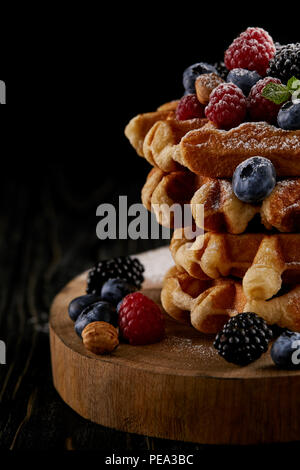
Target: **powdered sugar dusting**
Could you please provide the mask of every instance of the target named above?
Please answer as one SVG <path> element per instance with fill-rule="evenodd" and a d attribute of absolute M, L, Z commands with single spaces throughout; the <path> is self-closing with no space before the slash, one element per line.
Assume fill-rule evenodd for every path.
<path fill-rule="evenodd" d="M 136 255 L 136 256 L 145 267 L 144 278 L 145 276 L 145 281 L 142 288 L 161 288 L 163 279 L 166 273 L 174 264 L 170 251 L 168 247 L 163 247 L 157 249 Z"/>
<path fill-rule="evenodd" d="M 218 130 L 217 132 L 225 134 L 228 132 L 228 139 L 220 141 L 220 145 L 224 148 L 236 149 L 245 148 L 253 151 L 258 150 L 264 150 L 273 151 L 277 153 L 281 151 L 291 150 L 296 151 L 300 151 L 300 132 L 290 131 L 279 129 L 274 126 L 270 125 L 265 122 L 259 122 L 255 123 L 243 123 L 230 131 Z M 253 132 L 249 134 L 249 129 L 253 128 Z M 245 127 L 247 129 L 243 132 Z"/>
<path fill-rule="evenodd" d="M 281 195 L 286 192 L 294 189 L 300 187 L 300 178 L 298 179 L 288 179 L 280 181 L 277 182 L 275 189 L 278 194 Z M 299 197 L 300 199 L 300 195 L 299 193 Z"/>
<path fill-rule="evenodd" d="M 279 129 L 264 122 L 259 122 L 255 124 L 256 135 L 250 137 L 246 134 L 248 133 L 242 134 L 237 130 L 242 128 L 246 124 L 241 124 L 237 129 L 236 135 L 238 135 L 234 144 L 238 146 L 242 146 L 250 149 L 254 147 L 263 149 L 276 150 L 276 151 L 280 150 L 293 149 L 293 150 L 300 149 L 300 134 L 296 135 L 292 132 L 281 129 Z M 272 132 L 270 136 L 270 131 Z M 233 132 L 233 137 L 235 134 Z"/>
<path fill-rule="evenodd" d="M 192 355 L 197 355 L 199 358 L 200 354 L 202 359 L 209 359 L 215 356 L 216 352 L 212 345 L 210 346 L 202 342 L 197 338 L 191 338 L 175 336 L 167 336 L 162 345 L 166 347 L 170 352 L 183 353 L 187 351 Z"/>
<path fill-rule="evenodd" d="M 207 90 L 211 92 L 213 90 L 220 84 L 224 82 L 224 81 L 218 74 L 214 73 L 208 73 L 206 74 L 202 74 L 197 78 L 196 83 L 196 89 L 200 86 L 207 88 Z"/>

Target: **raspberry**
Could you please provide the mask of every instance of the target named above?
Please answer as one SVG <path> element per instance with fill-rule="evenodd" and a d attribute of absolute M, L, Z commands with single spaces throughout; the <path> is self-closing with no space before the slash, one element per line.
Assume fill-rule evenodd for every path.
<path fill-rule="evenodd" d="M 119 327 L 120 333 L 124 339 L 128 340 L 130 344 L 137 345 L 150 344 L 159 341 L 163 338 L 165 330 L 163 316 L 159 307 L 156 303 L 141 293 L 137 292 L 128 295 L 124 298 L 121 304 L 118 308 L 119 318 Z"/>
<path fill-rule="evenodd" d="M 205 113 L 207 118 L 215 123 L 219 128 L 228 129 L 238 126 L 244 119 L 246 115 L 247 103 L 245 96 L 239 87 L 231 83 L 221 83 L 211 94 L 209 103 L 205 109 Z"/>
<path fill-rule="evenodd" d="M 257 71 L 261 76 L 265 76 L 269 66 L 269 62 L 275 54 L 276 49 L 272 38 L 263 28 L 250 27 L 236 38 L 226 51 L 224 59 L 225 65 L 229 70 L 236 68 L 242 68 Z"/>
<path fill-rule="evenodd" d="M 271 101 L 263 97 L 261 94 L 264 88 L 267 84 L 272 82 L 280 84 L 282 82 L 280 80 L 272 77 L 266 77 L 258 81 L 252 88 L 248 97 L 248 109 L 250 116 L 253 121 L 266 121 L 271 124 L 275 123 L 281 105 L 278 105 Z"/>
<path fill-rule="evenodd" d="M 198 100 L 196 94 L 190 94 L 182 97 L 176 108 L 176 120 L 185 120 L 197 118 L 204 118 L 204 108 L 202 104 Z"/>

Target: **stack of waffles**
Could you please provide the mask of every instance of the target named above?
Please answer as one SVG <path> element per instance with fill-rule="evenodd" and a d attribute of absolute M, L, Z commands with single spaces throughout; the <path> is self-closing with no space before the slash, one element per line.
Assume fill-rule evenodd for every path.
<path fill-rule="evenodd" d="M 166 312 L 178 321 L 191 323 L 200 332 L 210 334 L 218 332 L 229 318 L 243 312 L 255 312 L 269 323 L 300 332 L 300 130 L 286 130 L 264 121 L 254 122 L 245 121 L 227 130 L 222 129 L 214 122 L 203 117 L 180 120 L 176 112 L 179 102 L 173 101 L 162 106 L 156 111 L 136 116 L 130 121 L 125 130 L 125 134 L 138 154 L 146 159 L 153 167 L 142 190 L 142 202 L 147 209 L 154 212 L 160 225 L 174 228 L 170 249 L 175 265 L 166 273 L 161 294 L 162 304 Z M 276 169 L 276 184 L 270 193 L 261 201 L 254 203 L 245 202 L 237 197 L 233 188 L 232 179 L 237 166 L 252 157 L 266 157 Z M 175 205 L 189 205 L 193 216 L 193 223 L 204 232 L 193 239 L 186 237 L 185 227 L 174 227 L 173 213 L 162 208 Z M 200 204 L 205 212 L 197 210 Z"/>

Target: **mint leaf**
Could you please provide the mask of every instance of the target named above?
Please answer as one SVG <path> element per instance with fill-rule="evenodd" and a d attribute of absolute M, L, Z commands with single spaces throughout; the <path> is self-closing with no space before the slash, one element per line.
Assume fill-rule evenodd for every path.
<path fill-rule="evenodd" d="M 262 91 L 261 95 L 265 98 L 279 105 L 290 99 L 291 95 L 291 93 L 287 87 L 281 84 L 274 83 L 270 83 L 266 85 Z"/>
<path fill-rule="evenodd" d="M 293 76 L 294 77 L 291 77 L 287 83 L 287 87 L 290 92 L 292 93 L 300 88 L 300 80 Z"/>

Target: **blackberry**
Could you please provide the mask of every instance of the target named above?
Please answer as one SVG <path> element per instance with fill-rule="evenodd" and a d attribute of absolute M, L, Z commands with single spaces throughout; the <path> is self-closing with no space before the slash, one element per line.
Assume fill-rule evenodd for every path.
<path fill-rule="evenodd" d="M 220 61 L 222 62 L 218 62 L 214 63 L 214 67 L 215 67 L 219 76 L 224 80 L 226 80 L 227 76 L 229 72 L 229 71 L 226 67 L 224 63 L 224 62 Z"/>
<path fill-rule="evenodd" d="M 285 47 L 277 41 L 277 42 L 274 43 L 276 51 L 276 53 L 283 47 Z"/>
<path fill-rule="evenodd" d="M 293 43 L 291 44 L 284 45 L 278 48 L 274 57 L 270 60 L 269 67 L 267 71 L 267 75 L 278 78 L 285 84 L 293 75 L 300 80 L 300 43 Z"/>
<path fill-rule="evenodd" d="M 94 267 L 89 270 L 87 281 L 86 293 L 89 294 L 100 295 L 103 284 L 108 280 L 116 278 L 125 280 L 139 289 L 144 279 L 143 273 L 144 271 L 144 267 L 137 258 L 132 258 L 129 256 L 125 256 L 121 257 L 118 257 L 111 259 L 98 262 Z"/>
<path fill-rule="evenodd" d="M 263 319 L 254 313 L 247 312 L 245 313 L 241 313 L 231 318 L 224 326 L 222 331 L 217 334 L 214 342 L 214 346 L 218 352 L 226 361 L 242 366 L 248 365 L 258 359 L 261 355 L 267 351 L 269 342 L 273 335 L 271 330 L 264 319 Z"/>

